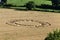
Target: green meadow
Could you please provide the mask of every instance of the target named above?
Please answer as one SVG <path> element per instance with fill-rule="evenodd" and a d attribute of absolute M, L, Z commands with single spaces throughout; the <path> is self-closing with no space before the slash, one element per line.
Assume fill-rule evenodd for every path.
<path fill-rule="evenodd" d="M 51 5 L 51 1 L 45 0 L 8 0 L 7 3 L 10 4 L 20 6 L 20 5 L 24 5 L 28 2 L 31 1 L 35 2 L 36 5 L 46 4 Z"/>

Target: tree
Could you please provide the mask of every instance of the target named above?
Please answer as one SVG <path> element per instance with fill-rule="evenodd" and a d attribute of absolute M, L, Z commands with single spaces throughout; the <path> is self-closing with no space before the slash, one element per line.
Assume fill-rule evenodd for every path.
<path fill-rule="evenodd" d="M 51 0 L 53 6 L 58 6 L 59 4 L 59 0 Z"/>
<path fill-rule="evenodd" d="M 32 10 L 32 8 L 35 8 L 35 3 L 32 1 L 28 1 L 30 2 L 26 3 L 26 7 L 28 10 Z"/>
<path fill-rule="evenodd" d="M 59 6 L 60 2 L 60 0 L 49 0 L 47 1 L 51 1 L 53 7 L 54 6 Z"/>
<path fill-rule="evenodd" d="M 3 5 L 7 3 L 7 0 L 0 0 L 0 4 Z"/>
<path fill-rule="evenodd" d="M 54 31 L 49 33 L 47 37 L 46 36 L 45 40 L 60 40 L 60 30 L 56 30 Z"/>

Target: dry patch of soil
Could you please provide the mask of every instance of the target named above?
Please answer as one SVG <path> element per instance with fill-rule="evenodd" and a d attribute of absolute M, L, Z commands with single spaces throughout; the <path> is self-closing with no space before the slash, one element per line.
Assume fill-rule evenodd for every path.
<path fill-rule="evenodd" d="M 0 8 L 0 40 L 44 40 L 44 39 L 47 35 L 50 31 L 51 32 L 56 29 L 60 29 L 60 14 L 58 13 L 46 12 L 32 11 L 18 11 L 11 9 L 4 9 Z"/>

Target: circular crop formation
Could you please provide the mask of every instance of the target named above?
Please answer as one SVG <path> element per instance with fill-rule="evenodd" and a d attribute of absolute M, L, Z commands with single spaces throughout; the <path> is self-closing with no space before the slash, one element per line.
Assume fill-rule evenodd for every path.
<path fill-rule="evenodd" d="M 31 26 L 29 27 L 33 26 L 36 27 L 40 27 L 51 26 L 51 24 L 47 22 L 37 21 L 39 20 L 34 20 L 30 19 L 32 20 L 28 19 L 14 19 L 16 20 L 11 20 L 5 23 L 12 26 Z"/>

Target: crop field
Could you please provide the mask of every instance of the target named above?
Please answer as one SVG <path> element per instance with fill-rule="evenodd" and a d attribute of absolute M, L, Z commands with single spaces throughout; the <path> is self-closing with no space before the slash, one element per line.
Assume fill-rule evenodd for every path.
<path fill-rule="evenodd" d="M 37 10 L 38 11 L 30 10 L 25 10 L 27 8 L 23 7 L 18 7 L 23 5 L 24 5 L 28 2 L 30 1 L 34 1 L 36 5 L 47 4 L 47 5 L 51 5 L 51 1 L 45 0 L 8 0 L 7 3 L 8 4 L 16 5 L 17 7 L 11 7 L 11 9 L 4 8 L 0 8 L 0 40 L 45 40 L 46 36 L 47 38 L 48 33 L 52 32 L 57 29 L 60 29 L 60 13 L 56 13 L 56 12 L 60 12 L 60 10 L 49 9 L 37 8 L 35 9 L 39 9 L 39 11 Z M 46 12 L 47 11 L 52 11 L 50 12 Z M 45 12 L 43 11 L 44 9 L 45 11 Z M 22 8 L 23 10 L 21 10 Z M 54 12 L 53 13 L 53 11 L 54 11 Z"/>
<path fill-rule="evenodd" d="M 51 32 L 56 29 L 60 29 L 60 14 L 58 13 L 47 12 L 33 11 L 19 11 L 12 9 L 8 9 L 0 8 L 0 40 L 44 40 L 48 33 Z"/>
<path fill-rule="evenodd" d="M 32 1 L 35 2 L 36 5 L 46 4 L 51 5 L 51 1 L 45 0 L 8 0 L 7 4 L 8 2 L 8 4 L 19 5 L 17 6 L 21 5 L 25 5 L 28 1 Z"/>

